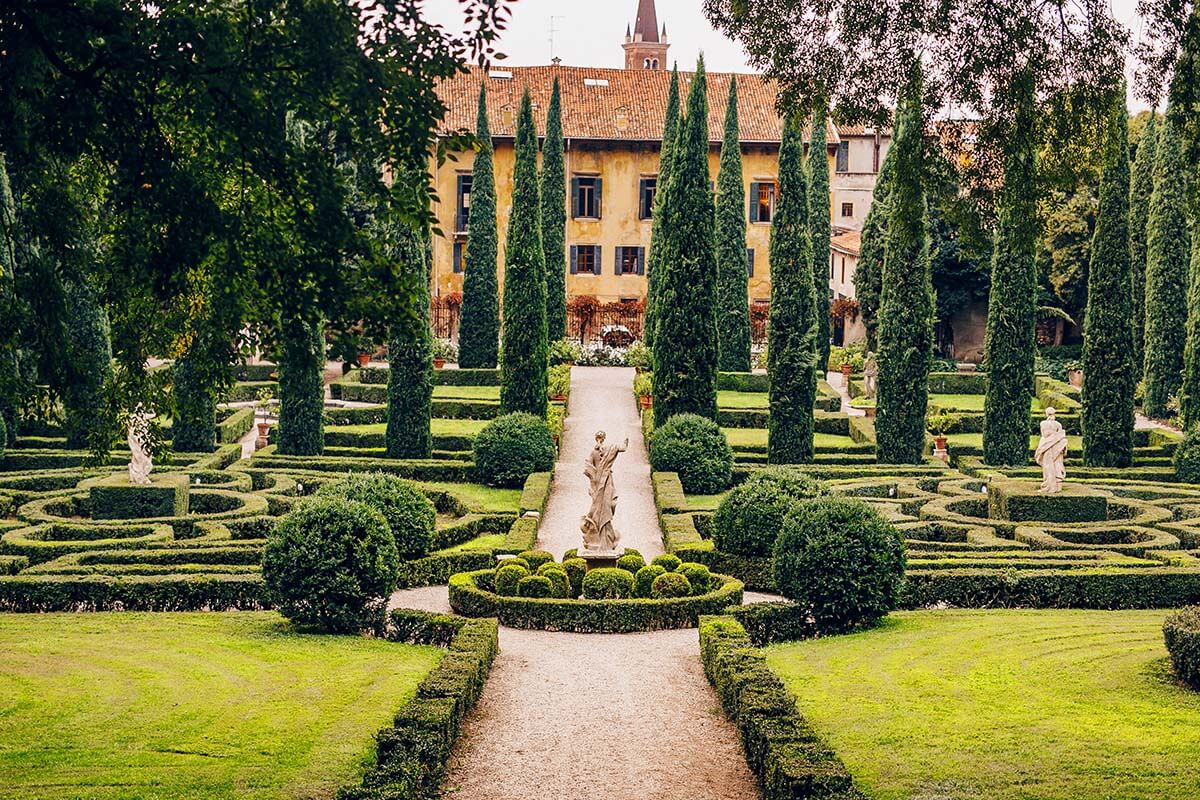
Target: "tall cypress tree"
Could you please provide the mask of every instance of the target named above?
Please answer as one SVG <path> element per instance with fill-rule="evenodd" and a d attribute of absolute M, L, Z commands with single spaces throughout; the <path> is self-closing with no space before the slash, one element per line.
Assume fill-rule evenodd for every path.
<path fill-rule="evenodd" d="M 15 203 L 9 180 L 5 155 L 0 151 L 0 452 L 17 437 L 17 413 L 20 396 L 20 316 L 17 305 L 16 276 L 19 261 L 17 239 L 18 235 Z"/>
<path fill-rule="evenodd" d="M 779 159 L 779 196 L 770 239 L 771 298 L 767 353 L 769 382 L 768 459 L 770 463 L 800 463 L 812 460 L 815 390 L 815 367 L 819 356 L 816 290 L 814 286 L 813 253 L 810 240 L 808 189 L 803 164 L 802 128 L 795 118 L 789 116 L 784 128 Z"/>
<path fill-rule="evenodd" d="M 894 182 L 895 166 L 894 147 L 890 147 L 882 165 L 873 191 L 872 202 L 862 229 L 860 243 L 860 252 L 854 277 L 856 295 L 865 329 L 868 349 L 877 349 L 877 330 L 884 258 L 891 215 L 891 189 Z"/>
<path fill-rule="evenodd" d="M 481 87 L 478 104 L 477 135 L 480 149 L 476 154 L 472 170 L 471 199 L 467 226 L 468 234 L 464 259 L 463 295 L 459 331 L 459 365 L 463 368 L 493 368 L 497 366 L 500 326 L 497 281 L 497 253 L 496 191 L 494 178 L 493 151 L 486 106 L 486 87 Z"/>
<path fill-rule="evenodd" d="M 98 444 L 107 449 L 109 442 L 97 442 L 98 437 L 107 437 L 104 425 L 104 392 L 113 375 L 110 318 L 96 291 L 84 276 L 73 276 L 64 279 L 64 305 L 66 312 L 66 336 L 62 398 L 65 414 L 68 446 L 72 448 L 95 448 Z"/>
<path fill-rule="evenodd" d="M 1158 135 L 1153 190 L 1146 236 L 1147 248 L 1145 303 L 1144 413 L 1151 417 L 1167 416 L 1170 397 L 1178 394 L 1181 388 L 1188 315 L 1187 302 L 1191 247 L 1187 209 L 1187 166 L 1184 162 L 1179 130 L 1169 117 Z"/>
<path fill-rule="evenodd" d="M 1183 379 L 1180 394 L 1180 420 L 1186 431 L 1200 426 L 1200 231 L 1192 238 L 1192 248 L 1188 304 L 1189 312 L 1187 321 Z"/>
<path fill-rule="evenodd" d="M 431 418 L 431 402 L 433 387 L 432 336 L 430 328 L 430 277 L 426 258 L 425 237 L 417 230 L 402 224 L 395 230 L 394 255 L 409 288 L 407 292 L 411 305 L 390 323 L 388 351 L 390 365 L 387 388 L 388 411 L 386 433 L 387 456 L 391 458 L 429 458 L 432 453 Z"/>
<path fill-rule="evenodd" d="M 674 66 L 669 86 L 663 136 L 660 152 L 659 163 L 652 217 L 652 236 L 647 261 L 647 297 L 643 336 L 645 343 L 652 347 L 654 343 L 658 312 L 658 290 L 665 267 L 663 263 L 663 253 L 666 245 L 663 227 L 664 206 L 669 183 L 675 145 L 678 135 L 680 112 L 680 101 L 678 67 Z"/>
<path fill-rule="evenodd" d="M 919 67 L 915 66 L 899 111 L 897 133 L 892 147 L 895 152 L 895 175 L 891 195 L 891 216 L 883 265 L 878 332 L 879 354 L 876 431 L 878 461 L 886 463 L 919 463 L 923 457 L 929 371 L 933 344 L 933 301 L 927 232 L 927 208 L 923 181 L 925 160 L 922 103 L 923 83 Z"/>
<path fill-rule="evenodd" d="M 537 161 L 537 135 L 534 125 L 530 95 L 527 88 L 522 97 L 516 132 L 512 206 L 506 240 L 504 298 L 504 318 L 501 363 L 501 406 L 506 413 L 525 412 L 541 417 L 545 416 L 547 405 L 547 346 L 545 256 L 541 239 Z"/>
<path fill-rule="evenodd" d="M 206 378 L 200 362 L 205 356 L 196 344 L 188 352 L 176 361 L 172 370 L 175 411 L 172 427 L 172 449 L 178 452 L 212 452 L 215 448 L 217 439 L 216 422 L 216 395 Z"/>
<path fill-rule="evenodd" d="M 278 453 L 290 455 L 319 455 L 323 450 L 324 371 L 325 362 L 324 322 L 318 317 L 311 317 L 294 310 L 281 319 L 278 366 L 279 382 L 279 421 L 276 429 Z"/>
<path fill-rule="evenodd" d="M 744 373 L 750 369 L 751 337 L 747 290 L 746 207 L 738 118 L 736 77 L 731 79 L 717 182 L 716 217 L 716 252 L 718 279 L 718 310 L 717 325 L 719 370 Z"/>
<path fill-rule="evenodd" d="M 659 285 L 656 340 L 654 351 L 654 395 L 655 423 L 658 427 L 676 414 L 691 413 L 717 419 L 716 387 L 717 345 L 716 320 L 716 268 L 714 248 L 714 205 L 709 185 L 707 84 L 702 56 L 689 92 L 687 110 L 673 157 L 662 227 L 666 239 L 662 262 L 666 266 Z"/>
<path fill-rule="evenodd" d="M 567 329 L 566 288 L 565 283 L 566 265 L 565 242 L 566 211 L 565 174 L 560 89 L 557 75 L 553 82 L 552 94 L 547 114 L 546 128 L 542 151 L 541 194 L 541 221 L 543 245 L 545 256 L 547 292 L 547 338 L 552 341 L 565 338 Z"/>
<path fill-rule="evenodd" d="M 822 378 L 829 358 L 831 330 L 828 268 L 830 256 L 831 220 L 830 215 L 830 182 L 827 143 L 827 130 L 828 108 L 821 103 L 812 115 L 809 155 L 809 171 L 811 182 L 808 194 L 808 224 L 810 232 L 816 308 L 817 332 L 816 336 L 818 376 Z"/>
<path fill-rule="evenodd" d="M 1085 464 L 1089 466 L 1124 467 L 1132 464 L 1133 448 L 1135 369 L 1133 358 L 1132 297 L 1128 227 L 1130 172 L 1128 148 L 1128 117 L 1125 105 L 1125 91 L 1123 87 L 1115 96 L 1111 111 L 1089 273 L 1083 356 L 1082 425 Z"/>
<path fill-rule="evenodd" d="M 1156 121 L 1157 114 L 1152 111 L 1148 123 L 1138 144 L 1137 154 L 1132 170 L 1130 205 L 1130 242 L 1135 371 L 1140 375 L 1144 369 L 1145 306 L 1147 254 L 1147 233 L 1151 197 L 1154 186 L 1154 169 L 1157 138 Z"/>
<path fill-rule="evenodd" d="M 1032 75 L 1026 70 L 1011 85 L 1013 112 L 1007 134 L 1004 185 L 999 200 L 998 221 L 993 260 L 985 346 L 988 379 L 983 432 L 984 461 L 990 465 L 1024 465 L 1028 460 L 1031 397 L 1033 392 L 1036 339 L 1036 282 L 1035 243 L 1038 230 L 1036 184 L 1036 149 L 1034 88 Z"/>

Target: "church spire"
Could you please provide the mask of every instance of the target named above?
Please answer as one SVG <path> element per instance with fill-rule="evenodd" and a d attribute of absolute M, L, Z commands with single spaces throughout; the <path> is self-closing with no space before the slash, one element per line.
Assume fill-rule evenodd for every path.
<path fill-rule="evenodd" d="M 659 38 L 655 4 L 653 0 L 640 0 L 634 26 L 634 39 L 646 42 L 658 42 Z"/>
<path fill-rule="evenodd" d="M 666 68 L 666 57 L 668 46 L 665 23 L 660 34 L 654 0 L 639 0 L 632 31 L 628 26 L 624 45 L 626 69 L 646 69 L 657 70 Z"/>

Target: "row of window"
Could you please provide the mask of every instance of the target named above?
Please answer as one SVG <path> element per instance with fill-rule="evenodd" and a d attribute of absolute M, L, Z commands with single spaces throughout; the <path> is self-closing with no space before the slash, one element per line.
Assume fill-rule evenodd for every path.
<path fill-rule="evenodd" d="M 570 203 L 572 219 L 601 219 L 603 178 L 592 176 L 574 176 L 571 181 Z M 749 196 L 749 221 L 753 223 L 768 223 L 772 221 L 777 189 L 775 182 L 751 182 Z M 455 227 L 456 232 L 466 232 L 470 203 L 471 175 L 459 175 L 457 179 L 457 205 Z M 640 221 L 652 218 L 657 182 L 656 177 L 644 177 L 639 180 L 638 199 L 638 214 Z M 854 214 L 853 203 L 842 203 L 840 216 L 850 219 Z"/>
<path fill-rule="evenodd" d="M 603 273 L 603 246 L 591 244 L 570 245 L 569 272 L 574 275 L 599 275 Z M 613 275 L 645 275 L 646 248 L 642 246 L 616 246 L 612 265 Z M 453 242 L 453 273 L 463 272 L 464 242 Z M 747 277 L 753 277 L 755 266 L 755 250 L 747 247 Z"/>

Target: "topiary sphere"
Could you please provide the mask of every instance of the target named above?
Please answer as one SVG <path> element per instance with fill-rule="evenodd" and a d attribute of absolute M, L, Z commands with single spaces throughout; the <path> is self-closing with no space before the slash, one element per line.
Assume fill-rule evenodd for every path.
<path fill-rule="evenodd" d="M 588 571 L 585 575 L 582 582 L 582 594 L 585 599 L 597 600 L 604 599 L 618 599 L 631 597 L 634 585 L 634 576 L 626 570 L 615 568 L 597 568 Z"/>
<path fill-rule="evenodd" d="M 314 499 L 303 503 L 280 520 L 269 537 L 264 552 L 262 569 L 268 595 L 281 613 L 297 624 L 316 627 L 331 633 L 353 633 L 382 626 L 388 599 L 396 584 L 399 561 L 394 538 L 382 513 L 363 503 L 329 499 Z"/>
<path fill-rule="evenodd" d="M 638 549 L 632 548 L 627 547 L 623 550 L 622 555 L 632 555 L 640 557 L 644 560 L 644 556 Z"/>
<path fill-rule="evenodd" d="M 709 591 L 712 584 L 712 579 L 710 571 L 706 565 L 692 562 L 684 562 L 674 571 L 687 578 L 692 588 L 693 594 L 698 595 L 704 594 Z"/>
<path fill-rule="evenodd" d="M 549 577 L 540 575 L 532 575 L 521 578 L 517 585 L 518 596 L 532 598 L 548 598 L 554 596 L 554 585 Z"/>
<path fill-rule="evenodd" d="M 514 556 L 505 559 L 501 562 L 501 566 L 512 565 L 518 565 L 523 567 L 532 574 L 533 571 L 530 564 L 525 559 L 518 556 Z"/>
<path fill-rule="evenodd" d="M 1200 431 L 1194 431 L 1187 436 L 1185 440 L 1176 447 L 1174 458 L 1174 465 L 1177 478 L 1182 482 L 1200 484 Z"/>
<path fill-rule="evenodd" d="M 664 567 L 658 564 L 651 564 L 643 567 L 635 574 L 635 596 L 641 598 L 651 598 L 653 583 L 657 577 L 666 573 L 667 571 Z"/>
<path fill-rule="evenodd" d="M 530 571 L 521 565 L 508 562 L 496 570 L 494 582 L 496 594 L 503 596 L 516 596 L 518 589 L 518 585 L 521 579 L 530 576 Z"/>
<path fill-rule="evenodd" d="M 365 503 L 383 514 L 394 538 L 401 559 L 418 558 L 428 554 L 436 525 L 436 509 L 432 501 L 411 482 L 387 473 L 374 472 L 370 473 L 352 473 L 340 480 L 325 484 L 318 489 L 316 496 L 338 498 Z"/>
<path fill-rule="evenodd" d="M 662 599 L 687 597 L 692 594 L 692 586 L 684 575 L 674 572 L 661 574 L 653 580 L 651 593 L 653 598 Z"/>
<path fill-rule="evenodd" d="M 904 544 L 900 532 L 869 505 L 849 497 L 827 496 L 796 503 L 786 517 L 774 548 L 774 581 L 781 594 L 809 609 L 818 631 L 822 633 L 840 633 L 860 625 L 871 625 L 886 616 L 896 605 L 898 589 L 905 567 Z"/>
<path fill-rule="evenodd" d="M 587 571 L 587 564 L 585 560 L 580 558 L 565 558 L 561 565 L 568 577 L 570 582 L 570 597 L 579 597 L 582 592 L 582 587 L 583 579 Z"/>
<path fill-rule="evenodd" d="M 682 562 L 678 556 L 670 553 L 664 553 L 652 559 L 651 564 L 657 565 L 663 567 L 665 571 L 672 572 L 679 567 Z"/>
<path fill-rule="evenodd" d="M 650 463 L 654 471 L 677 472 L 685 492 L 695 494 L 713 494 L 728 488 L 732 478 L 733 454 L 724 434 L 713 420 L 694 414 L 681 414 L 672 417 L 652 435 L 650 445 Z"/>
<path fill-rule="evenodd" d="M 547 578 L 551 581 L 554 590 L 551 596 L 559 598 L 567 598 L 571 597 L 571 584 L 569 576 L 561 565 L 552 562 L 542 565 L 536 574 Z"/>
<path fill-rule="evenodd" d="M 753 557 L 766 557 L 770 555 L 784 518 L 795 501 L 827 494 L 825 485 L 795 468 L 772 467 L 757 471 L 724 498 L 713 518 L 712 535 L 716 548 L 722 552 Z"/>
<path fill-rule="evenodd" d="M 553 470 L 556 454 L 552 437 L 545 421 L 527 413 L 518 412 L 502 416 L 488 423 L 474 440 L 473 451 L 477 474 L 484 483 L 497 487 L 520 488 L 531 473 Z"/>
<path fill-rule="evenodd" d="M 549 563 L 554 563 L 554 558 L 552 554 L 544 550 L 528 550 L 520 553 L 517 557 L 524 560 L 531 572 L 537 573 L 542 565 Z"/>
<path fill-rule="evenodd" d="M 646 562 L 640 554 L 632 553 L 626 553 L 617 559 L 616 564 L 617 568 L 623 569 L 635 575 L 642 567 L 646 566 Z"/>

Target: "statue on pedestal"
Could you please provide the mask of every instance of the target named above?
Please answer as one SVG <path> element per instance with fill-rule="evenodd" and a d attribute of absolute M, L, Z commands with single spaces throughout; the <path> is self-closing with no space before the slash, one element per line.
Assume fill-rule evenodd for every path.
<path fill-rule="evenodd" d="M 874 398 L 876 394 L 878 367 L 878 362 L 873 352 L 868 352 L 865 359 L 863 372 L 864 378 L 864 389 L 866 397 L 870 398 Z"/>
<path fill-rule="evenodd" d="M 131 484 L 140 485 L 150 485 L 151 481 L 149 476 L 153 468 L 151 457 L 146 448 L 149 428 L 149 420 L 140 407 L 130 415 L 127 442 L 131 455 L 129 465 L 129 479 Z"/>
<path fill-rule="evenodd" d="M 1055 409 L 1049 406 L 1045 411 L 1046 419 L 1040 423 L 1041 438 L 1034 455 L 1035 461 L 1042 467 L 1043 481 L 1039 491 L 1046 494 L 1055 494 L 1060 492 L 1065 473 L 1064 461 L 1068 445 L 1068 439 L 1063 427 L 1055 418 Z"/>
<path fill-rule="evenodd" d="M 584 474 L 590 480 L 589 493 L 592 502 L 589 511 L 581 520 L 584 549 L 592 551 L 615 551 L 620 537 L 613 524 L 617 498 L 612 476 L 612 467 L 618 454 L 627 450 L 628 438 L 619 446 L 605 446 L 606 433 L 600 430 L 595 436 L 596 444 L 585 464 Z"/>

